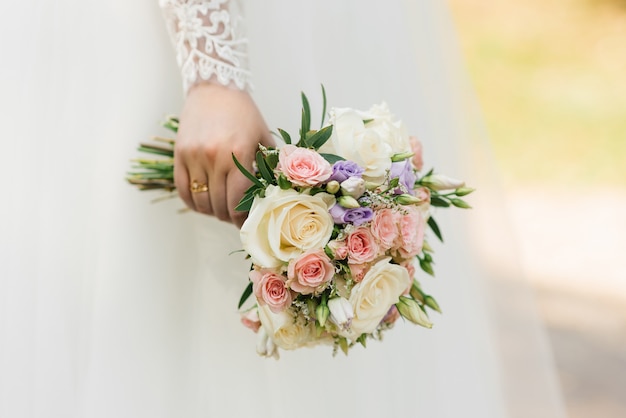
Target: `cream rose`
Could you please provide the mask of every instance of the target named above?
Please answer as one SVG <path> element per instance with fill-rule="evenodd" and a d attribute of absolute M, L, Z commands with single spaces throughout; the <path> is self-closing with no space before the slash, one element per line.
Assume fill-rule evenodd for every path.
<path fill-rule="evenodd" d="M 367 128 L 363 121 L 365 117 L 359 112 L 351 109 L 331 109 L 331 122 L 334 126 L 331 138 L 322 150 L 326 152 L 336 153 L 346 159 L 354 162 L 364 169 L 363 179 L 369 182 L 380 184 L 384 179 L 386 172 L 391 166 L 392 147 L 382 138 L 376 130 Z"/>
<path fill-rule="evenodd" d="M 266 190 L 264 198 L 255 198 L 248 217 L 241 228 L 240 235 L 244 250 L 251 256 L 253 263 L 260 267 L 269 268 L 277 267 L 298 256 L 309 249 L 322 248 L 327 244 L 330 238 L 334 224 L 333 219 L 328 211 L 335 203 L 335 197 L 325 193 L 319 193 L 313 196 L 299 193 L 294 190 L 281 190 L 278 186 L 269 185 Z"/>
<path fill-rule="evenodd" d="M 390 264 L 391 259 L 387 257 L 375 263 L 365 275 L 362 281 L 354 286 L 349 297 L 349 301 L 353 308 L 354 314 L 350 332 L 346 335 L 353 340 L 363 333 L 370 333 L 374 331 L 393 305 L 398 302 L 399 298 L 410 284 L 410 278 L 406 269 L 396 264 Z"/>
<path fill-rule="evenodd" d="M 372 121 L 367 123 L 366 128 L 375 131 L 385 143 L 389 144 L 393 154 L 403 153 L 412 151 L 411 143 L 405 127 L 402 121 L 396 119 L 395 115 L 392 114 L 387 104 L 384 102 L 380 104 L 372 106 L 367 112 L 362 112 L 363 119 Z"/>
<path fill-rule="evenodd" d="M 307 324 L 305 319 L 301 316 L 294 318 L 293 312 L 288 310 L 278 313 L 274 313 L 266 306 L 258 306 L 258 314 L 263 328 L 271 340 L 279 347 L 287 350 L 291 350 L 308 345 L 314 341 L 315 333 L 315 329 L 312 322 Z"/>

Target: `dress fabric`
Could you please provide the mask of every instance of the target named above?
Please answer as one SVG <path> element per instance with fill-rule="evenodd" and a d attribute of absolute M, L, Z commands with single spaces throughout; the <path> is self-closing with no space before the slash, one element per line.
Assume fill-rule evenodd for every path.
<path fill-rule="evenodd" d="M 530 385 L 545 387 L 541 414 L 522 415 L 509 402 L 498 342 L 484 295 L 483 273 L 471 255 L 472 240 L 461 231 L 468 215 L 437 216 L 447 238 L 446 246 L 436 247 L 436 279 L 423 278 L 422 283 L 438 300 L 445 314 L 434 316 L 435 328 L 428 330 L 400 322 L 383 340 L 332 358 L 330 346 L 281 353 L 280 361 L 256 356 L 256 335 L 240 324 L 236 304 L 247 282 L 248 263 L 239 252 L 240 244 L 236 228 L 195 213 L 178 214 L 181 201 L 150 203 L 154 195 L 138 192 L 122 181 L 138 141 L 163 132 L 157 125 L 163 114 L 177 112 L 182 104 L 181 74 L 156 0 L 59 1 L 53 2 L 7 2 L 1 6 L 2 56 L 11 59 L 2 69 L 3 161 L 4 196 L 0 211 L 0 417 L 150 417 L 453 417 L 562 416 L 551 370 Z M 467 139 L 457 118 L 464 105 L 458 101 L 455 60 L 450 58 L 450 30 L 444 5 L 437 0 L 402 3 L 395 1 L 318 0 L 312 1 L 251 0 L 244 3 L 254 97 L 270 127 L 296 132 L 300 120 L 299 91 L 304 90 L 321 116 L 320 82 L 325 85 L 330 105 L 365 109 L 384 100 L 424 143 L 426 163 L 461 178 L 458 142 Z"/>

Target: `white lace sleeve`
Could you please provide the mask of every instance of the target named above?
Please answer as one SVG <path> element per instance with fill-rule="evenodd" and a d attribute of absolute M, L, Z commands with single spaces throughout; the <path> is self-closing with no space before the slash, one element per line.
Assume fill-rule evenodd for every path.
<path fill-rule="evenodd" d="M 235 0 L 159 0 L 171 38 L 175 46 L 177 61 L 181 70 L 185 92 L 198 81 L 216 81 L 224 85 L 232 84 L 242 90 L 250 88 L 250 74 L 247 68 L 247 40 L 240 31 L 243 19 Z"/>

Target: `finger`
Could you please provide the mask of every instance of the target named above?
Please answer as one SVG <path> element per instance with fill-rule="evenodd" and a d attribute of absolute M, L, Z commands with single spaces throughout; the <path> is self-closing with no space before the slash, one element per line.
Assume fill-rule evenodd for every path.
<path fill-rule="evenodd" d="M 202 213 L 209 215 L 213 214 L 212 206 L 210 198 L 210 189 L 208 177 L 203 167 L 197 165 L 191 169 L 190 172 L 191 181 L 190 186 L 190 190 L 192 198 L 196 211 Z"/>
<path fill-rule="evenodd" d="M 193 210 L 196 210 L 189 188 L 190 188 L 190 181 L 189 176 L 186 165 L 181 157 L 177 157 L 175 152 L 174 165 L 174 180 L 179 196 L 188 207 Z"/>
<path fill-rule="evenodd" d="M 229 172 L 227 176 L 227 194 L 226 199 L 230 218 L 230 222 L 240 228 L 243 224 L 249 212 L 241 211 L 236 211 L 235 208 L 239 203 L 245 192 L 251 185 L 250 181 L 235 168 L 235 169 Z"/>
<path fill-rule="evenodd" d="M 226 196 L 227 190 L 226 175 L 227 173 L 226 168 L 216 163 L 216 166 L 212 167 L 209 179 L 209 192 L 212 210 L 212 215 L 223 221 L 230 221 L 227 204 Z"/>

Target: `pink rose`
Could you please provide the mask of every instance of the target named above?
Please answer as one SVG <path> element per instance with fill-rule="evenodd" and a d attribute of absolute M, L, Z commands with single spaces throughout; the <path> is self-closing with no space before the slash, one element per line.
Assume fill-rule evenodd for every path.
<path fill-rule="evenodd" d="M 261 325 L 260 318 L 259 320 L 257 309 L 255 308 L 247 312 L 241 314 L 241 321 L 243 325 L 257 333 Z"/>
<path fill-rule="evenodd" d="M 399 254 L 403 257 L 408 259 L 415 256 L 421 252 L 424 238 L 425 220 L 422 214 L 416 207 L 409 206 L 405 207 L 406 213 L 402 217 L 400 223 L 400 231 L 401 229 L 400 240 L 401 244 L 398 249 Z"/>
<path fill-rule="evenodd" d="M 345 241 L 331 240 L 328 244 L 328 246 L 332 252 L 334 256 L 334 258 L 338 260 L 342 260 L 346 258 L 348 255 L 348 248 L 346 245 Z"/>
<path fill-rule="evenodd" d="M 398 236 L 398 224 L 400 217 L 398 213 L 390 209 L 386 208 L 376 212 L 371 225 L 371 232 L 378 241 L 381 251 L 385 251 L 392 248 Z"/>
<path fill-rule="evenodd" d="M 423 167 L 422 145 L 420 141 L 414 136 L 410 136 L 409 139 L 412 150 L 414 154 L 412 158 L 412 162 L 417 171 L 421 171 Z"/>
<path fill-rule="evenodd" d="M 279 165 L 277 166 L 293 184 L 300 186 L 310 187 L 318 185 L 328 179 L 332 173 L 332 168 L 329 162 L 316 152 L 312 150 L 288 144 L 283 147 L 279 153 Z"/>
<path fill-rule="evenodd" d="M 291 292 L 287 289 L 285 277 L 270 270 L 263 269 L 259 270 L 254 270 L 250 271 L 249 276 L 253 283 L 253 291 L 259 304 L 266 304 L 273 313 L 280 313 L 291 304 L 292 300 Z"/>
<path fill-rule="evenodd" d="M 377 257 L 379 249 L 374 237 L 368 228 L 364 227 L 359 227 L 349 234 L 346 241 L 348 249 L 348 262 L 352 264 L 361 264 L 371 262 Z"/>
<path fill-rule="evenodd" d="M 304 294 L 311 294 L 318 290 L 323 290 L 324 286 L 333 278 L 335 269 L 330 259 L 323 250 L 309 250 L 301 255 L 297 258 L 290 261 L 288 268 L 288 284 L 292 290 Z"/>
<path fill-rule="evenodd" d="M 353 279 L 357 283 L 362 281 L 363 278 L 369 269 L 370 265 L 368 264 L 349 264 L 350 271 Z"/>

